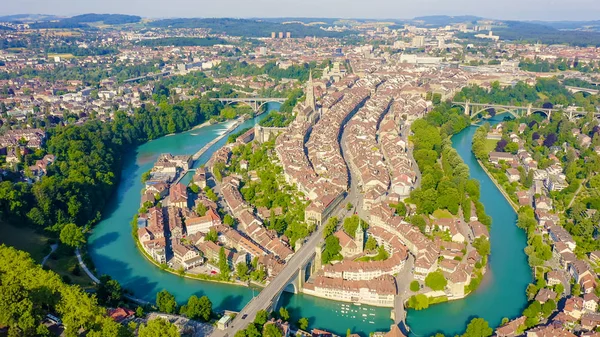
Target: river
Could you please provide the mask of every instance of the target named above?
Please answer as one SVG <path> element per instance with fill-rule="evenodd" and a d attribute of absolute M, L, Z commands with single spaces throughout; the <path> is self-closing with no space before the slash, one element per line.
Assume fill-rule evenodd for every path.
<path fill-rule="evenodd" d="M 96 226 L 89 240 L 89 251 L 98 273 L 109 275 L 140 298 L 153 302 L 158 291 L 165 289 L 174 294 L 179 302 L 183 303 L 192 295 L 207 295 L 211 300 L 215 309 L 239 310 L 252 298 L 254 291 L 248 288 L 225 284 L 186 279 L 161 270 L 147 260 L 137 249 L 132 236 L 130 223 L 139 206 L 142 174 L 150 169 L 160 153 L 192 154 L 226 130 L 229 123 L 224 123 L 192 130 L 151 141 L 136 148 L 126 159 L 117 192 L 105 211 L 103 220 Z M 453 137 L 454 146 L 470 168 L 472 177 L 480 181 L 482 189 L 482 200 L 488 213 L 493 217 L 491 266 L 480 288 L 464 300 L 437 305 L 422 311 L 408 311 L 408 323 L 415 335 L 424 337 L 440 330 L 448 335 L 461 332 L 472 316 L 484 317 L 494 325 L 499 324 L 503 316 L 513 317 L 519 314 L 526 302 L 524 294 L 525 288 L 532 278 L 523 249 L 526 243 L 525 234 L 514 225 L 516 216 L 506 201 L 478 165 L 470 151 L 471 141 L 475 128 L 471 127 Z M 311 326 L 326 329 L 344 336 L 348 328 L 366 337 L 370 331 L 387 331 L 391 323 L 389 309 L 359 306 L 321 299 L 303 295 L 284 294 L 281 304 L 289 310 L 293 320 L 307 316 Z M 200 157 L 196 165 L 204 164 L 215 151 L 226 143 L 226 136 Z M 261 115 L 240 125 L 234 132 L 253 125 L 266 115 Z M 269 104 L 268 111 L 279 108 L 279 104 Z"/>

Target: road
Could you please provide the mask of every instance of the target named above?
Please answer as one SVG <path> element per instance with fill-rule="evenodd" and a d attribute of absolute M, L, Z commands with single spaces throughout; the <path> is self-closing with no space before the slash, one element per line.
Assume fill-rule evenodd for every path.
<path fill-rule="evenodd" d="M 258 311 L 265 310 L 271 306 L 271 302 L 278 299 L 279 295 L 283 290 L 297 275 L 301 267 L 305 266 L 314 256 L 316 247 L 322 240 L 324 226 L 327 219 L 323 219 L 323 222 L 302 246 L 286 264 L 284 268 L 265 288 L 244 307 L 230 324 L 228 329 L 222 330 L 216 330 L 209 336 L 214 337 L 233 337 L 236 332 L 247 327 L 249 323 L 253 322 Z M 362 211 L 360 193 L 356 182 L 350 175 L 352 170 L 349 170 L 349 176 L 351 188 L 345 197 L 331 213 L 332 216 L 336 216 L 341 219 L 352 214 L 352 210 L 346 210 L 345 208 L 348 202 L 352 203 L 357 211 Z M 348 166 L 349 164 L 344 155 L 345 143 L 341 140 L 341 153 Z"/>
<path fill-rule="evenodd" d="M 228 329 L 224 330 L 216 330 L 210 335 L 213 337 L 232 337 L 236 331 L 246 328 L 249 323 L 253 322 L 258 311 L 265 310 L 271 306 L 271 302 L 279 297 L 279 295 L 291 280 L 295 279 L 300 269 L 308 263 L 313 258 L 317 244 L 322 240 L 322 235 L 324 226 L 320 225 L 312 235 L 293 256 L 286 264 L 283 270 L 255 297 L 245 306 L 231 323 Z"/>

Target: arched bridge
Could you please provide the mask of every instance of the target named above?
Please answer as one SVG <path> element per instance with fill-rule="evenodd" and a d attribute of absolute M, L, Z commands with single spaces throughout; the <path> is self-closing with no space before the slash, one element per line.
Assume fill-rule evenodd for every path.
<path fill-rule="evenodd" d="M 593 95 L 597 95 L 600 93 L 600 89 L 596 89 L 577 87 L 569 86 L 565 86 L 568 91 L 574 94 L 574 93 L 581 92 L 587 93 Z"/>
<path fill-rule="evenodd" d="M 258 311 L 263 310 L 271 311 L 276 309 L 278 302 L 283 291 L 292 289 L 295 293 L 300 292 L 303 287 L 309 269 L 316 269 L 319 261 L 315 261 L 316 250 L 322 240 L 323 230 L 325 226 L 319 226 L 311 236 L 298 250 L 269 284 L 240 311 L 225 330 L 215 329 L 209 337 L 233 337 L 236 331 L 246 328 L 249 323 L 253 322 Z"/>
<path fill-rule="evenodd" d="M 263 98 L 256 97 L 252 98 L 215 98 L 212 100 L 217 100 L 226 105 L 237 103 L 245 104 L 251 107 L 255 113 L 260 111 L 263 106 L 269 103 L 282 103 L 286 101 L 286 98 Z"/>
<path fill-rule="evenodd" d="M 549 120 L 552 112 L 558 112 L 558 109 L 548 108 L 543 108 L 533 107 L 531 103 L 527 106 L 516 106 L 492 104 L 478 103 L 472 103 L 468 100 L 465 102 L 452 102 L 452 104 L 463 107 L 465 115 L 469 116 L 472 119 L 476 117 L 480 114 L 491 109 L 495 109 L 496 113 L 503 113 L 507 112 L 516 117 L 528 116 L 535 112 L 539 112 L 544 114 Z"/>

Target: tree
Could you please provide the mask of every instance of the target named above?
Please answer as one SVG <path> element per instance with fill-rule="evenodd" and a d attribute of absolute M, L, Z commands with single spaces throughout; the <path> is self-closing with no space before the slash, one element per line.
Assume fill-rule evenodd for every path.
<path fill-rule="evenodd" d="M 230 270 L 228 260 L 225 251 L 224 247 L 221 247 L 219 253 L 219 262 L 220 278 L 224 280 L 229 278 L 229 276 Z"/>
<path fill-rule="evenodd" d="M 208 209 L 203 203 L 199 203 L 196 209 L 196 213 L 200 216 L 205 216 Z"/>
<path fill-rule="evenodd" d="M 205 238 L 208 241 L 214 242 L 214 243 L 218 242 L 218 235 L 217 231 L 213 228 L 211 228 L 207 234 Z"/>
<path fill-rule="evenodd" d="M 199 299 L 196 295 L 192 295 L 189 299 L 186 305 L 183 306 L 180 311 L 188 317 L 195 320 L 200 319 L 205 322 L 209 320 L 211 316 L 212 312 L 212 304 L 210 300 L 207 296 L 203 296 Z"/>
<path fill-rule="evenodd" d="M 268 318 L 268 312 L 265 310 L 259 310 L 256 315 L 254 322 L 254 323 L 259 325 L 262 326 L 267 322 Z"/>
<path fill-rule="evenodd" d="M 486 256 L 490 254 L 491 250 L 490 242 L 489 241 L 486 237 L 480 236 L 473 241 L 473 247 L 476 249 L 480 256 Z"/>
<path fill-rule="evenodd" d="M 305 317 L 299 318 L 298 325 L 301 330 L 307 330 L 309 325 L 309 320 Z"/>
<path fill-rule="evenodd" d="M 148 321 L 147 325 L 141 324 L 139 328 L 138 337 L 179 337 L 180 335 L 176 326 L 166 320 L 159 318 L 158 318 Z"/>
<path fill-rule="evenodd" d="M 370 251 L 374 251 L 376 248 L 377 250 L 377 241 L 371 236 L 369 236 L 365 244 L 365 250 Z"/>
<path fill-rule="evenodd" d="M 75 248 L 79 247 L 85 243 L 85 237 L 83 233 L 79 227 L 72 223 L 70 223 L 65 225 L 62 229 L 60 233 L 60 239 L 62 243 L 68 246 Z"/>
<path fill-rule="evenodd" d="M 338 221 L 337 217 L 331 217 L 326 224 L 323 233 L 323 237 L 326 238 L 333 234 L 336 230 L 337 228 Z"/>
<path fill-rule="evenodd" d="M 116 307 L 121 300 L 123 291 L 120 284 L 115 280 L 111 279 L 111 277 L 107 275 L 103 275 L 100 279 L 100 283 L 98 284 L 96 293 L 99 303 L 107 306 Z"/>
<path fill-rule="evenodd" d="M 163 290 L 158 293 L 157 294 L 156 304 L 159 310 L 159 311 L 167 313 L 174 313 L 176 312 L 177 304 L 174 296 L 166 290 Z"/>
<path fill-rule="evenodd" d="M 580 296 L 581 294 L 581 287 L 579 283 L 575 283 L 571 288 L 571 294 L 576 297 Z"/>
<path fill-rule="evenodd" d="M 550 147 L 554 145 L 558 138 L 557 138 L 556 134 L 552 133 L 549 133 L 544 140 L 543 145 L 547 147 Z"/>
<path fill-rule="evenodd" d="M 408 306 L 415 309 L 416 310 L 422 310 L 428 308 L 429 304 L 429 299 L 426 295 L 422 294 L 416 294 L 418 295 L 411 296 L 409 299 Z"/>
<path fill-rule="evenodd" d="M 514 154 L 516 154 L 519 148 L 519 146 L 518 144 L 514 142 L 511 142 L 505 146 L 504 151 L 507 152 Z"/>
<path fill-rule="evenodd" d="M 272 323 L 271 323 L 264 326 L 263 337 L 282 337 L 283 335 L 282 331 L 281 330 L 276 324 Z"/>
<path fill-rule="evenodd" d="M 488 322 L 482 318 L 473 318 L 467 326 L 465 334 L 461 335 L 464 337 L 487 337 L 492 335 L 493 330 L 489 326 Z"/>
<path fill-rule="evenodd" d="M 144 317 L 144 311 L 143 307 L 139 306 L 138 306 L 135 311 L 135 316 L 139 318 Z"/>
<path fill-rule="evenodd" d="M 413 280 L 410 284 L 410 290 L 414 292 L 416 292 L 420 290 L 420 285 L 418 281 L 417 280 Z"/>
<path fill-rule="evenodd" d="M 246 262 L 239 262 L 236 266 L 236 273 L 240 280 L 245 281 L 248 279 L 249 270 L 248 266 Z"/>
<path fill-rule="evenodd" d="M 191 193 L 192 192 L 196 194 L 198 194 L 200 190 L 199 186 L 195 184 L 192 183 L 190 186 Z"/>
<path fill-rule="evenodd" d="M 447 285 L 447 281 L 442 272 L 438 271 L 428 274 L 425 280 L 425 284 L 430 288 L 437 291 L 439 290 L 443 290 L 446 286 Z"/>
<path fill-rule="evenodd" d="M 223 223 L 229 226 L 233 226 L 235 224 L 235 220 L 234 219 L 231 215 L 227 214 L 226 214 L 223 220 Z"/>
<path fill-rule="evenodd" d="M 282 320 L 284 321 L 288 321 L 290 317 L 289 311 L 284 307 L 281 307 L 279 311 L 279 314 Z"/>

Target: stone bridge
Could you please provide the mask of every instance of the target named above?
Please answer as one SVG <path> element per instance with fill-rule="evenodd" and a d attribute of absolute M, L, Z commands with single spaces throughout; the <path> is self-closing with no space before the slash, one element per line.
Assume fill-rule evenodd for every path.
<path fill-rule="evenodd" d="M 568 91 L 574 94 L 578 92 L 582 92 L 587 93 L 591 95 L 597 95 L 600 93 L 600 89 L 596 89 L 577 87 L 569 86 L 565 86 Z"/>
<path fill-rule="evenodd" d="M 261 108 L 265 105 L 269 103 L 282 103 L 286 101 L 286 98 L 264 98 L 255 97 L 251 98 L 214 98 L 211 100 L 216 100 L 226 105 L 239 103 L 240 104 L 244 104 L 251 107 L 255 113 L 259 112 Z"/>
<path fill-rule="evenodd" d="M 544 114 L 548 120 L 554 112 L 559 112 L 559 109 L 549 108 L 543 108 L 533 107 L 531 103 L 527 106 L 518 106 L 502 105 L 490 103 L 473 103 L 467 100 L 466 102 L 452 102 L 453 105 L 464 107 L 464 114 L 468 116 L 472 119 L 477 118 L 482 113 L 492 109 L 498 114 L 507 112 L 517 118 L 524 116 L 529 116 L 534 113 L 538 112 Z"/>
<path fill-rule="evenodd" d="M 230 323 L 225 330 L 214 330 L 210 337 L 233 337 L 236 331 L 246 328 L 249 323 L 253 322 L 258 311 L 263 310 L 272 311 L 276 310 L 281 296 L 284 291 L 298 293 L 302 291 L 304 284 L 309 277 L 310 273 L 320 268 L 320 254 L 323 228 L 326 226 L 320 226 L 301 247 L 297 248 L 296 252 L 284 267 L 266 287 L 246 305 Z"/>

